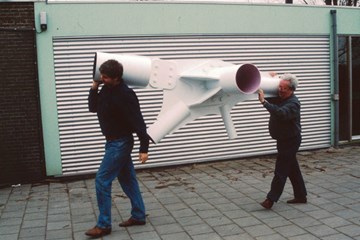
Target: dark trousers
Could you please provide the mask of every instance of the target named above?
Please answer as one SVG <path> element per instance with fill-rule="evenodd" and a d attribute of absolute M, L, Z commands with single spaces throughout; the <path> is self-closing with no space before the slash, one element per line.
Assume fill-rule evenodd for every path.
<path fill-rule="evenodd" d="M 289 139 L 283 140 L 277 140 L 277 149 L 278 153 L 275 168 L 274 176 L 271 185 L 271 190 L 266 197 L 274 202 L 278 201 L 283 191 L 288 176 L 293 187 L 294 195 L 295 198 L 305 198 L 307 194 L 305 185 L 296 156 L 296 154 L 300 146 L 301 142 L 301 136 L 300 136 Z"/>

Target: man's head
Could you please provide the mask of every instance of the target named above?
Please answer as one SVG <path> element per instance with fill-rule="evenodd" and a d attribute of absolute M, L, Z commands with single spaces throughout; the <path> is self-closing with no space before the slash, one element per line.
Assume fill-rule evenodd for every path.
<path fill-rule="evenodd" d="M 99 69 L 101 75 L 101 79 L 104 83 L 106 85 L 115 85 L 119 83 L 122 79 L 123 72 L 123 68 L 122 64 L 115 60 L 108 60 L 101 64 L 101 65 Z"/>
<path fill-rule="evenodd" d="M 280 82 L 278 92 L 280 98 L 282 99 L 286 99 L 291 96 L 296 89 L 298 84 L 298 81 L 295 75 L 287 73 L 280 76 Z"/>

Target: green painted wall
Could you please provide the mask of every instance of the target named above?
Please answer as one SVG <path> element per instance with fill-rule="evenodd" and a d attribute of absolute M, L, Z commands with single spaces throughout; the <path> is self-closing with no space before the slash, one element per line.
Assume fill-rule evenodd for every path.
<path fill-rule="evenodd" d="M 43 2 L 35 2 L 35 18 L 38 31 L 40 31 L 39 18 L 39 13 L 43 11 L 47 12 L 48 22 L 48 27 L 47 31 L 37 34 L 38 61 L 42 117 L 44 136 L 47 175 L 61 175 L 61 162 L 56 105 L 55 83 L 52 41 L 53 37 L 123 35 L 121 36 L 140 35 L 218 34 L 301 35 L 331 35 L 331 9 L 336 9 L 338 21 L 338 34 L 360 35 L 360 8 L 350 8 L 317 7 L 288 5 L 256 5 L 221 3 L 166 3 L 152 2 L 142 3 L 138 2 L 130 3 L 104 3 L 100 4 L 94 3 L 83 4 L 79 3 L 59 3 L 47 4 Z M 332 58 L 334 53 L 330 53 Z"/>

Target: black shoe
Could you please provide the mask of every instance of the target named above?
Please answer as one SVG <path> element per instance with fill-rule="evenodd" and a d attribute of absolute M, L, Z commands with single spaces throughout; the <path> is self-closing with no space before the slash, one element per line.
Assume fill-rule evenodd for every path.
<path fill-rule="evenodd" d="M 307 198 L 306 197 L 304 198 L 295 198 L 287 201 L 287 203 L 292 204 L 303 203 L 307 203 Z"/>
<path fill-rule="evenodd" d="M 261 204 L 261 206 L 265 208 L 266 209 L 271 209 L 274 203 L 273 201 L 267 198 L 267 199 L 264 200 Z"/>

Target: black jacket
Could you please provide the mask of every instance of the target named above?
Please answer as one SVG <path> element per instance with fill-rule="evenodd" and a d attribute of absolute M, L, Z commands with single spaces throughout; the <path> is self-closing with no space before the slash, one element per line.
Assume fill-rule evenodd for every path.
<path fill-rule="evenodd" d="M 144 153 L 148 153 L 149 141 L 150 138 L 147 133 L 146 127 L 140 108 L 138 99 L 134 91 L 122 82 L 114 87 L 111 87 L 104 85 L 100 91 L 90 89 L 88 100 L 89 110 L 91 112 L 96 112 L 100 123 L 101 130 L 104 136 L 111 137 L 119 137 L 128 136 L 135 132 L 140 140 L 140 152 Z"/>
<path fill-rule="evenodd" d="M 270 98 L 264 103 L 264 107 L 267 109 L 270 114 L 269 126 L 269 130 L 270 134 L 273 139 L 282 140 L 301 136 L 301 124 L 300 107 L 301 109 L 300 103 L 297 97 L 293 93 L 288 99 L 282 100 L 279 98 Z"/>

